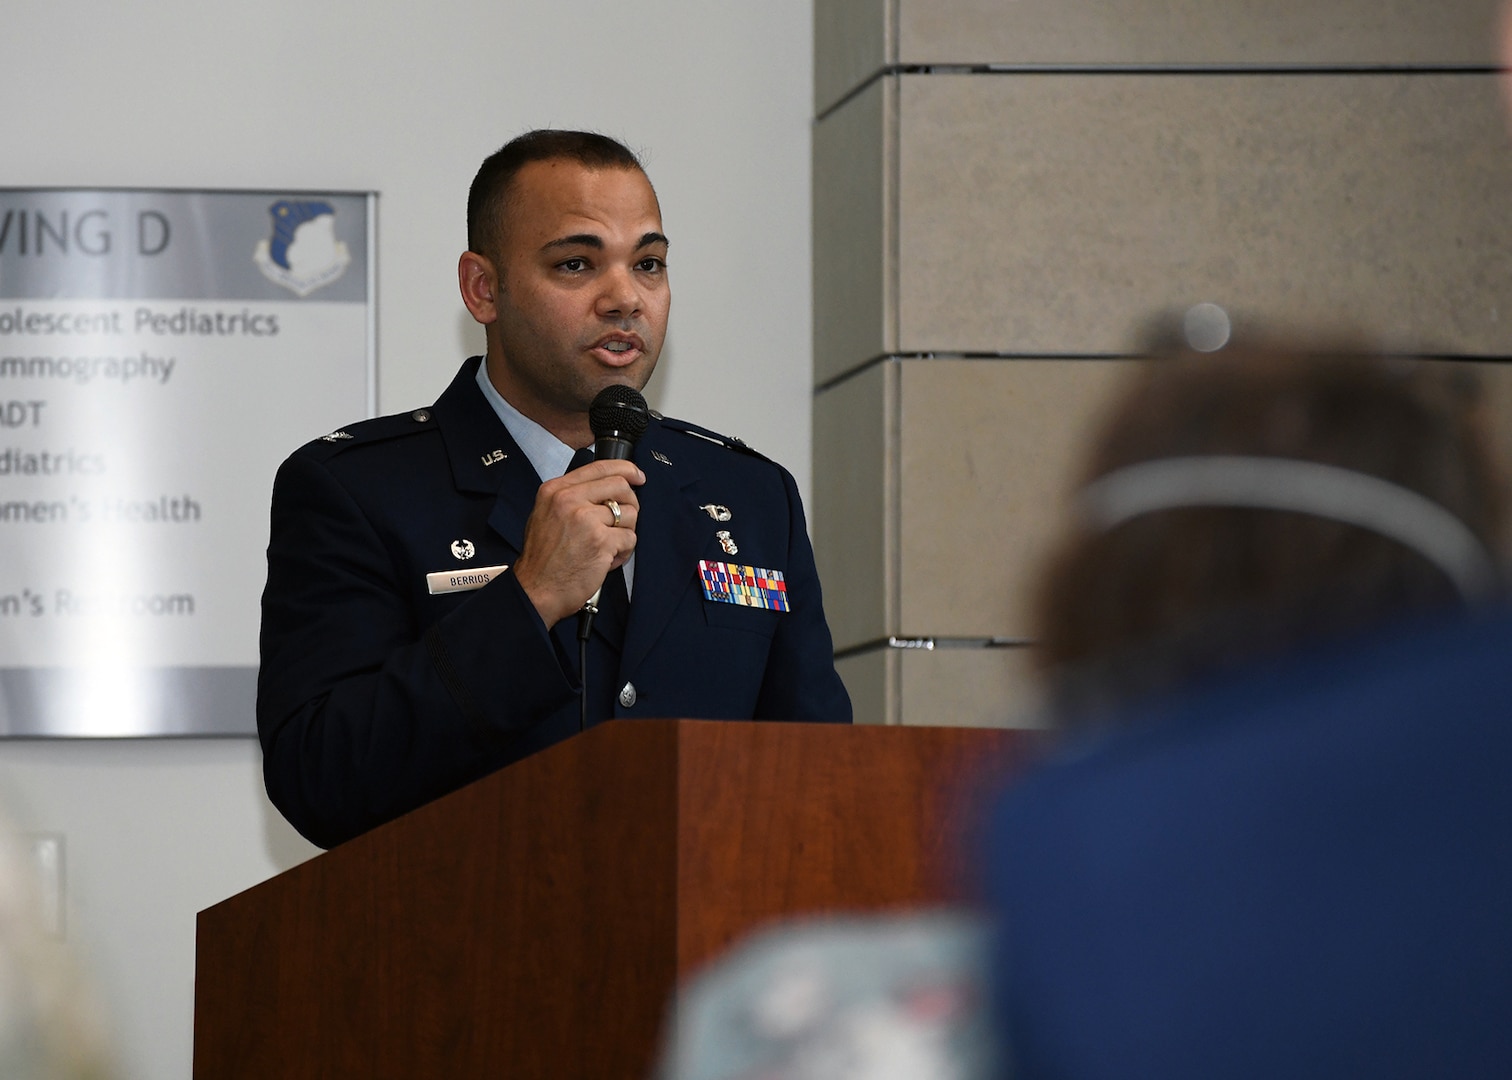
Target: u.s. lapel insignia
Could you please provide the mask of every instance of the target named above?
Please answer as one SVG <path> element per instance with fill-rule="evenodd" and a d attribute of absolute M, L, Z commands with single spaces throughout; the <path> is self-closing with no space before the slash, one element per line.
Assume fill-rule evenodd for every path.
<path fill-rule="evenodd" d="M 651 454 L 654 459 L 664 465 L 671 466 L 671 462 L 669 458 L 658 450 L 652 450 Z"/>
<path fill-rule="evenodd" d="M 716 537 L 720 544 L 723 551 L 729 555 L 734 555 L 738 553 L 738 548 L 728 531 L 721 530 L 716 532 Z"/>
<path fill-rule="evenodd" d="M 481 461 L 484 466 L 490 466 L 507 458 L 506 453 L 501 449 L 496 449 L 490 453 L 481 456 Z"/>
<path fill-rule="evenodd" d="M 470 540 L 463 538 L 454 541 L 451 545 L 451 552 L 456 559 L 465 561 L 472 558 L 475 554 L 475 546 Z"/>
<path fill-rule="evenodd" d="M 718 522 L 726 522 L 732 520 L 732 513 L 728 507 L 716 504 L 704 504 L 698 508 L 708 514 L 710 518 Z"/>

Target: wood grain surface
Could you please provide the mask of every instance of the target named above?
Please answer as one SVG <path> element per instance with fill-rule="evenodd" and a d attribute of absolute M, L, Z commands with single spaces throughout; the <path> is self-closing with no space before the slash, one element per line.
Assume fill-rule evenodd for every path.
<path fill-rule="evenodd" d="M 239 1077 L 640 1077 L 650 1068 L 675 981 L 744 932 L 781 915 L 933 903 L 951 895 L 957 841 L 969 826 L 973 792 L 1015 768 L 1029 752 L 1031 737 L 1012 731 L 684 721 L 608 723 L 512 766 L 200 913 L 198 925 L 194 1074 L 199 1080 Z"/>

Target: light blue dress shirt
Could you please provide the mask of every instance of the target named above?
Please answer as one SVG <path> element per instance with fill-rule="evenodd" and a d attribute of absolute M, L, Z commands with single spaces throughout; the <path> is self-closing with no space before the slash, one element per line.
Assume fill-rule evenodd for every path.
<path fill-rule="evenodd" d="M 479 364 L 476 380 L 484 396 L 543 482 L 565 475 L 575 451 L 547 430 L 512 406 L 495 388 L 488 376 L 485 362 Z M 634 553 L 623 567 L 627 595 L 631 595 L 633 587 Z"/>

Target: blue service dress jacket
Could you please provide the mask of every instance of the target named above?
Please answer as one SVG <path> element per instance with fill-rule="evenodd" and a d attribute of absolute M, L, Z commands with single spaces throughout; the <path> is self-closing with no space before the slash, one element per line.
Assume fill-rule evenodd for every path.
<path fill-rule="evenodd" d="M 257 716 L 269 798 L 306 838 L 328 848 L 578 732 L 580 713 L 576 619 L 547 628 L 512 574 L 500 571 L 480 589 L 431 592 L 430 575 L 461 576 L 514 562 L 541 479 L 474 383 L 480 358 L 472 358 L 433 407 L 358 423 L 301 447 L 280 466 L 273 489 L 267 585 L 263 595 Z M 654 419 L 633 455 L 642 472 L 632 604 L 595 621 L 588 654 L 588 720 L 665 717 L 851 722 L 851 704 L 838 676 L 800 497 L 787 470 L 731 441 L 679 421 Z M 788 612 L 706 598 L 700 561 L 782 572 Z"/>
<path fill-rule="evenodd" d="M 1014 1060 L 1013 1077 L 1057 1080 L 1494 1077 L 1512 1073 L 1512 609 L 1439 624 L 1397 627 L 1347 647 L 1325 648 L 1130 709 L 1126 727 L 1014 784 L 994 814 L 986 871 L 1001 928 L 996 958 L 998 1024 Z"/>

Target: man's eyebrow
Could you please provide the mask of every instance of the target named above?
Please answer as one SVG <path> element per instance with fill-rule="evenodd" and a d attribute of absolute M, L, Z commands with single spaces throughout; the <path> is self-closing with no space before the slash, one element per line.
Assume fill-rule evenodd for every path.
<path fill-rule="evenodd" d="M 588 247 L 602 250 L 605 246 L 602 238 L 594 234 L 574 234 L 550 241 L 542 246 L 542 250 L 564 247 Z"/>
<path fill-rule="evenodd" d="M 602 251 L 605 246 L 603 239 L 595 234 L 582 233 L 562 237 L 548 242 L 542 246 L 542 251 L 566 247 L 587 247 Z M 636 246 L 636 250 L 657 244 L 669 245 L 668 237 L 656 231 L 649 231 L 643 234 Z"/>

